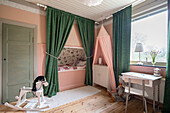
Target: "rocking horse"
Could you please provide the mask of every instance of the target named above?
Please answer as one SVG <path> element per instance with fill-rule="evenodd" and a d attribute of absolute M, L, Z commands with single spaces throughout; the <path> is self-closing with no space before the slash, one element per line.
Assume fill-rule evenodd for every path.
<path fill-rule="evenodd" d="M 20 92 L 19 97 L 17 96 L 14 98 L 18 100 L 16 105 L 15 106 L 10 104 L 6 102 L 5 105 L 12 108 L 19 110 L 40 110 L 45 109 L 50 107 L 47 105 L 45 105 L 45 101 L 43 91 L 43 85 L 46 86 L 48 86 L 48 82 L 46 80 L 44 76 L 39 76 L 34 80 L 33 85 L 32 89 L 31 87 L 27 87 L 23 86 L 24 87 L 20 88 Z M 26 96 L 28 92 L 32 92 L 38 99 L 38 103 L 37 101 L 32 103 L 31 104 L 30 100 L 28 100 L 27 101 Z M 21 106 L 24 102 L 28 102 L 27 103 L 24 107 L 20 107 L 20 104 Z"/>

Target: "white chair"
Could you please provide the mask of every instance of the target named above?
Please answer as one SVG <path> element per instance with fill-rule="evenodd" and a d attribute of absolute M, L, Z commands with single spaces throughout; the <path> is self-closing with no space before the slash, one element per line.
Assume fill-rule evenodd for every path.
<path fill-rule="evenodd" d="M 148 95 L 146 91 L 145 90 L 145 79 L 140 79 L 142 78 L 139 79 L 131 77 L 127 77 L 129 78 L 125 78 L 124 81 L 128 83 L 128 87 L 125 87 L 125 91 L 127 94 L 126 98 L 126 102 L 125 113 L 127 113 L 128 99 L 130 94 L 138 95 L 139 96 L 143 96 L 143 107 L 144 113 L 147 113 L 147 103 L 145 97 L 148 97 Z M 131 83 L 136 84 L 142 85 L 142 90 L 135 88 L 131 87 Z"/>

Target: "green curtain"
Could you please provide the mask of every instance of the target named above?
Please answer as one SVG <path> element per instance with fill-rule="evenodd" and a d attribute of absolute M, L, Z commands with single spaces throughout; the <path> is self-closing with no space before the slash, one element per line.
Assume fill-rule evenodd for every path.
<path fill-rule="evenodd" d="M 67 13 L 63 11 L 58 10 L 50 7 L 47 7 L 46 15 L 47 31 L 47 53 L 53 55 L 51 56 L 47 55 L 46 57 L 45 74 L 46 79 L 49 84 L 45 89 L 44 94 L 49 96 L 50 97 L 57 94 L 55 93 L 59 91 L 58 73 L 58 60 L 52 56 L 58 57 L 60 54 L 66 42 L 70 32 L 75 19 L 75 16 L 69 13 Z"/>
<path fill-rule="evenodd" d="M 87 57 L 86 68 L 85 84 L 88 85 L 92 85 L 93 80 L 92 69 L 92 65 L 93 59 L 92 54 L 93 56 L 94 39 L 94 21 L 87 19 L 79 17 L 77 17 L 77 21 L 80 34 L 84 49 L 85 52 Z"/>
<path fill-rule="evenodd" d="M 167 39 L 168 37 L 167 42 L 168 42 L 167 49 L 168 50 L 167 53 L 167 59 L 166 74 L 165 86 L 164 99 L 163 108 L 162 112 L 165 113 L 170 113 L 170 0 L 168 0 L 168 35 Z"/>
<path fill-rule="evenodd" d="M 125 72 L 130 70 L 130 51 L 131 33 L 131 6 L 128 7 L 118 12 L 113 14 L 113 66 L 115 75 L 116 85 L 117 87 L 119 83 L 119 74 L 120 76 L 122 72 Z"/>

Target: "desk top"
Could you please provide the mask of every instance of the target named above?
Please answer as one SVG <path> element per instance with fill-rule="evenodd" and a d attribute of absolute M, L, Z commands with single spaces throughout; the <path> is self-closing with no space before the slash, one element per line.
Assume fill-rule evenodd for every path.
<path fill-rule="evenodd" d="M 151 80 L 152 81 L 157 80 L 162 78 L 162 76 L 157 77 L 153 75 L 140 73 L 134 72 L 124 72 L 126 73 L 121 73 L 122 75 L 127 77 L 128 78 L 132 78 L 133 77 L 134 78 L 147 80 Z"/>

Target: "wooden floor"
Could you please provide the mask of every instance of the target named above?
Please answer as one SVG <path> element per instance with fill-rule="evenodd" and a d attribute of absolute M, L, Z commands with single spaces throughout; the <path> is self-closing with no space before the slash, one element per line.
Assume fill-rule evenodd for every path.
<path fill-rule="evenodd" d="M 106 90 L 100 87 L 96 87 L 101 90 L 101 92 L 92 96 L 84 98 L 85 99 L 78 100 L 64 105 L 59 107 L 54 108 L 50 110 L 43 112 L 46 113 L 124 113 L 125 109 L 125 106 L 123 102 L 113 102 L 112 98 L 107 95 Z M 137 99 L 133 98 L 130 102 L 129 100 L 128 109 L 128 113 L 143 113 L 142 101 L 141 101 Z M 0 113 L 11 113 L 15 112 L 19 113 L 23 113 L 23 111 L 17 111 L 7 107 L 3 105 L 1 106 L 0 107 Z M 152 105 L 148 104 L 147 103 L 148 107 L 148 113 L 152 113 Z M 16 103 L 11 103 L 14 104 Z M 159 113 L 161 113 L 160 111 Z"/>

